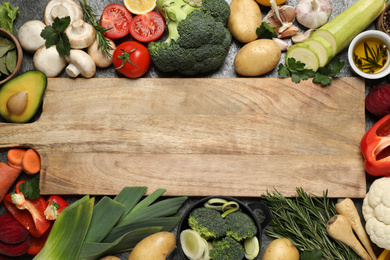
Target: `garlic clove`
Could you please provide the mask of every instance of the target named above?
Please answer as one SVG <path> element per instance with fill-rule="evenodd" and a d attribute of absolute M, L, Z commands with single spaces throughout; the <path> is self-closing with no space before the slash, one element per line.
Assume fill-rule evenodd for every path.
<path fill-rule="evenodd" d="M 297 34 L 299 32 L 299 28 L 293 25 L 292 25 L 281 33 L 278 34 L 278 38 L 283 38 L 290 37 Z"/>
<path fill-rule="evenodd" d="M 290 47 L 290 45 L 285 41 L 281 39 L 277 38 L 273 38 L 271 39 L 275 41 L 274 42 L 278 45 L 282 52 L 283 51 L 287 51 Z"/>
<path fill-rule="evenodd" d="M 26 91 L 21 91 L 11 95 L 6 104 L 7 106 L 8 111 L 12 114 L 18 115 L 22 114 L 25 110 L 27 106 L 28 102 L 28 92 Z"/>
<path fill-rule="evenodd" d="M 298 32 L 297 34 L 293 35 L 291 39 L 292 39 L 293 43 L 300 43 L 309 38 L 310 38 L 311 35 L 314 31 L 314 29 L 310 29 L 305 32 L 303 33 Z"/>
<path fill-rule="evenodd" d="M 266 22 L 270 27 L 278 27 L 274 29 L 277 34 L 280 30 L 280 26 L 283 24 L 292 24 L 295 19 L 295 9 L 291 6 L 284 5 L 282 6 L 278 6 L 278 8 L 277 9 L 271 9 L 264 18 L 262 22 Z M 279 15 L 279 19 L 277 13 L 274 11 L 277 10 L 277 11 Z"/>

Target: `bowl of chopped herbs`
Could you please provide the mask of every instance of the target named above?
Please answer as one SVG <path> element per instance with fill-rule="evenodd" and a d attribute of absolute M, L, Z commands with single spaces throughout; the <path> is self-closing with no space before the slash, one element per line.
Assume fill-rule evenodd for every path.
<path fill-rule="evenodd" d="M 7 30 L 0 28 L 0 86 L 8 81 L 18 74 L 22 64 L 23 56 L 23 51 L 21 46 L 19 42 L 15 36 Z"/>
<path fill-rule="evenodd" d="M 254 259 L 260 259 L 260 255 L 262 232 L 271 220 L 271 214 L 266 204 L 259 202 L 246 204 L 235 198 L 224 196 L 212 196 L 201 199 L 187 210 L 183 215 L 177 229 L 177 251 L 181 259 L 227 259 L 231 260 Z"/>

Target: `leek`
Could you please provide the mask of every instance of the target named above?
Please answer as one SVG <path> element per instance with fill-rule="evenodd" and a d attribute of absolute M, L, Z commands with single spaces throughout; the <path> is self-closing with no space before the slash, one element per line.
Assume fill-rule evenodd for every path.
<path fill-rule="evenodd" d="M 94 198 L 89 198 L 89 196 L 84 196 L 83 198 L 63 210 L 56 220 L 45 244 L 41 251 L 34 258 L 34 260 L 59 260 L 57 259 L 66 260 L 72 260 L 77 259 L 82 247 L 84 239 L 86 235 L 92 215 L 94 202 Z"/>

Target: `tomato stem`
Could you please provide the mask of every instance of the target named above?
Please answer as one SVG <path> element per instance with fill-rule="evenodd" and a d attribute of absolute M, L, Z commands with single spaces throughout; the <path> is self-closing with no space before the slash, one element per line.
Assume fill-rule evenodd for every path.
<path fill-rule="evenodd" d="M 119 59 L 122 59 L 122 65 L 115 69 L 119 69 L 121 68 L 126 64 L 124 63 L 128 62 L 132 65 L 136 66 L 137 67 L 130 59 L 130 57 L 131 53 L 137 50 L 137 48 L 135 48 L 133 49 L 128 52 L 127 53 L 124 49 L 120 49 L 122 50 L 122 55 L 118 56 Z"/>

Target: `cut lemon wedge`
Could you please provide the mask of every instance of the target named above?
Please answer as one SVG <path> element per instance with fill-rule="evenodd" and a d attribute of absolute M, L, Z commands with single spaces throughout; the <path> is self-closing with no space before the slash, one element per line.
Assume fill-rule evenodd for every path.
<path fill-rule="evenodd" d="M 124 6 L 133 14 L 138 15 L 145 14 L 154 10 L 156 6 L 156 0 L 124 0 Z"/>

